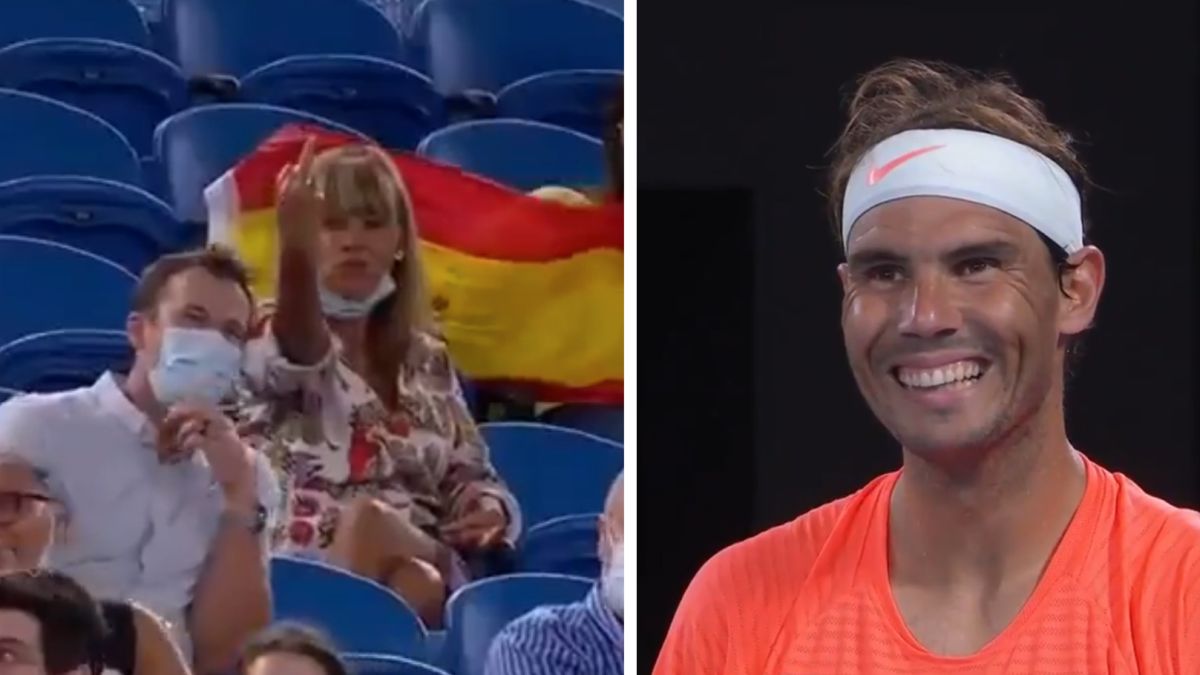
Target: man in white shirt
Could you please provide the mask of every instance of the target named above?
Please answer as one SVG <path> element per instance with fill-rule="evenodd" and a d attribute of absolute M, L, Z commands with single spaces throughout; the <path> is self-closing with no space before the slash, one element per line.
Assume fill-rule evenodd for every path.
<path fill-rule="evenodd" d="M 51 554 L 49 565 L 73 576 L 97 596 L 136 600 L 165 618 L 200 675 L 230 669 L 241 644 L 270 621 L 266 532 L 278 504 L 278 488 L 268 463 L 238 440 L 234 428 L 217 407 L 240 373 L 243 344 L 251 324 L 253 303 L 243 266 L 226 251 L 211 249 L 166 256 L 146 269 L 138 286 L 126 328 L 137 355 L 128 378 L 107 372 L 93 386 L 54 394 L 19 396 L 0 406 L 0 440 L 46 475 L 47 483 L 67 507 L 68 530 Z"/>

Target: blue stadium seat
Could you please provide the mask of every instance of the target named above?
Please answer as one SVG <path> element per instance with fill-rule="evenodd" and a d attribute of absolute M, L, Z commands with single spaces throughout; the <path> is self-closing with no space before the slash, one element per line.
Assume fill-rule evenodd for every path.
<path fill-rule="evenodd" d="M 434 132 L 419 145 L 417 153 L 445 164 L 451 164 L 511 187 L 527 191 L 550 184 L 578 187 L 598 186 L 605 182 L 604 151 L 601 142 L 577 132 L 546 124 L 524 120 L 482 120 L 459 123 Z"/>
<path fill-rule="evenodd" d="M 510 84 L 500 91 L 497 97 L 497 114 L 502 117 L 532 120 L 572 129 L 596 138 L 603 138 L 607 126 L 606 113 L 623 81 L 623 73 L 613 70 L 561 70 L 534 75 Z"/>
<path fill-rule="evenodd" d="M 599 515 L 593 513 L 558 517 L 538 524 L 526 531 L 520 546 L 519 563 L 521 571 L 555 573 L 594 579 L 599 578 L 602 565 L 598 555 L 599 535 Z"/>
<path fill-rule="evenodd" d="M 552 70 L 577 69 L 623 69 L 623 22 L 620 17 L 599 8 L 570 0 L 506 0 L 502 2 L 480 2 L 476 0 L 425 0 L 415 13 L 406 39 L 410 62 L 429 75 L 440 92 L 448 96 L 487 92 L 496 93 L 509 84 L 530 76 Z"/>
<path fill-rule="evenodd" d="M 521 573 L 488 578 L 470 583 L 456 591 L 448 601 L 446 611 L 447 620 L 446 669 L 459 675 L 482 675 L 489 647 L 496 634 L 507 624 L 539 606 L 567 604 L 583 599 L 594 585 L 591 580 L 562 575 Z"/>
<path fill-rule="evenodd" d="M 318 562 L 277 555 L 272 557 L 270 571 L 274 619 L 295 621 L 311 625 L 324 631 L 334 642 L 340 651 L 389 654 L 421 659 L 426 655 L 426 630 L 418 616 L 402 598 L 390 590 L 374 582 Z"/>
<path fill-rule="evenodd" d="M 357 129 L 387 148 L 411 150 L 429 133 L 445 124 L 446 116 L 442 98 L 433 88 L 428 78 L 416 71 L 394 62 L 372 57 L 337 56 L 299 56 L 286 58 L 255 69 L 242 79 L 240 93 L 242 100 L 288 107 L 319 115 Z"/>
<path fill-rule="evenodd" d="M 617 443 L 578 431 L 525 422 L 498 422 L 479 425 L 489 449 L 491 461 L 516 498 L 521 510 L 525 527 L 531 527 L 558 516 L 598 512 L 603 509 L 605 499 L 613 481 L 623 468 L 623 447 Z"/>
<path fill-rule="evenodd" d="M 168 205 L 140 188 L 101 179 L 72 176 L 41 176 L 0 183 L 0 234 L 13 234 L 62 243 L 99 255 L 120 265 L 133 274 L 139 275 L 144 267 L 162 255 L 180 248 L 190 237 L 182 224 L 177 221 Z"/>
<path fill-rule="evenodd" d="M 539 416 L 539 421 L 551 425 L 579 430 L 620 443 L 623 442 L 624 420 L 623 406 L 584 404 L 564 404 L 547 410 Z"/>
<path fill-rule="evenodd" d="M 61 329 L 80 328 L 123 330 L 136 281 L 135 277 L 119 265 L 93 254 L 62 244 L 12 235 L 0 235 L 0 289 L 6 289 L 0 296 L 0 345 L 23 336 Z"/>
<path fill-rule="evenodd" d="M 618 16 L 623 17 L 624 4 L 623 0 L 578 0 L 612 13 Z"/>
<path fill-rule="evenodd" d="M 142 181 L 141 168 L 135 151 L 114 127 L 93 114 L 40 95 L 9 90 L 0 90 L 0 148 L 0 181 L 36 175 L 81 175 L 107 179 L 139 186 Z"/>
<path fill-rule="evenodd" d="M 93 113 L 113 125 L 142 156 L 149 155 L 154 127 L 162 120 L 188 105 L 187 83 L 178 67 L 147 49 L 106 40 L 92 39 L 42 38 L 20 42 L 0 49 L 0 86 L 40 94 Z"/>
<path fill-rule="evenodd" d="M 148 30 L 137 8 L 128 0 L 4 0 L 0 5 L 0 46 L 35 38 L 51 37 L 64 38 L 98 38 L 141 47 L 149 47 Z"/>
<path fill-rule="evenodd" d="M 343 661 L 353 675 L 449 675 L 446 671 L 418 661 L 402 657 L 377 654 L 350 653 L 341 655 Z"/>
<path fill-rule="evenodd" d="M 25 392 L 54 392 L 92 385 L 105 371 L 127 373 L 133 362 L 133 351 L 125 331 L 73 329 L 53 331 L 25 336 L 0 346 L 0 387 Z"/>
<path fill-rule="evenodd" d="M 179 218 L 187 222 L 202 222 L 207 219 L 202 190 L 281 127 L 290 123 L 315 124 L 358 136 L 358 132 L 332 121 L 295 110 L 256 104 L 221 104 L 190 109 L 175 115 L 161 123 L 155 132 L 154 146 L 161 193 L 173 206 Z"/>
<path fill-rule="evenodd" d="M 225 75 L 240 77 L 259 67 L 289 56 L 327 54 L 370 56 L 398 61 L 402 55 L 400 36 L 384 14 L 376 8 L 357 0 L 253 0 L 165 0 L 162 20 L 178 62 L 188 76 Z"/>

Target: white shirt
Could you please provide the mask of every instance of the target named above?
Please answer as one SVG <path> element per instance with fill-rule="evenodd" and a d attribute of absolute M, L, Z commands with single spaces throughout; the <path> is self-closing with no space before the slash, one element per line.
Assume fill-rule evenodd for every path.
<path fill-rule="evenodd" d="M 219 525 L 224 497 L 201 453 L 176 464 L 161 464 L 154 448 L 155 430 L 145 415 L 127 398 L 111 374 L 105 374 L 91 387 L 56 393 L 19 396 L 0 406 L 0 445 L 44 472 L 49 490 L 67 506 L 68 527 L 53 546 L 48 565 L 72 576 L 97 597 L 132 600 L 152 609 L 168 622 L 184 653 L 190 656 L 191 644 L 186 632 L 186 617 L 201 570 Z M 279 489 L 269 463 L 258 454 L 258 495 L 271 521 L 278 513 Z"/>

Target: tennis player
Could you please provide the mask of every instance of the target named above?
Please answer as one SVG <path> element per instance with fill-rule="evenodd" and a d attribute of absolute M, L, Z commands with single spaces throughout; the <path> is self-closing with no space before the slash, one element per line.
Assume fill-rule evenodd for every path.
<path fill-rule="evenodd" d="M 656 675 L 1027 673 L 1041 675 L 1123 674 L 1192 675 L 1200 674 L 1200 513 L 1173 507 L 1090 460 L 1065 435 L 1063 397 L 1072 348 L 1093 321 L 1105 281 L 1105 257 L 1087 241 L 1081 194 L 1088 182 L 1067 134 L 1046 119 L 1039 104 L 1022 95 L 1008 78 L 970 73 L 947 65 L 903 60 L 882 65 L 859 80 L 831 173 L 831 207 L 847 260 L 837 268 L 844 289 L 842 324 L 849 363 L 864 398 L 902 447 L 903 469 L 877 478 L 857 492 L 723 550 L 704 565 L 685 594 L 657 662 Z"/>

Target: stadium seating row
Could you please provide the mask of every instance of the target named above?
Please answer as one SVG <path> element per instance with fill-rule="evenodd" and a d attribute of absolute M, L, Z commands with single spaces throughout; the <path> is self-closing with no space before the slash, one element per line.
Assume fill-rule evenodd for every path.
<path fill-rule="evenodd" d="M 0 89 L 0 140 L 8 149 L 0 158 L 0 233 L 25 235 L 70 244 L 103 256 L 136 273 L 161 254 L 204 241 L 204 189 L 281 125 L 291 122 L 314 124 L 356 135 L 356 131 L 321 118 L 286 109 L 246 104 L 222 104 L 191 109 L 165 120 L 155 133 L 154 158 L 143 163 L 113 128 L 88 113 L 36 95 Z M 482 120 L 455 124 L 426 137 L 417 152 L 526 191 L 547 184 L 600 185 L 605 181 L 603 144 L 576 132 L 540 123 L 517 120 Z"/>
<path fill-rule="evenodd" d="M 447 602 L 445 631 L 428 631 L 404 600 L 385 587 L 322 563 L 283 556 L 274 556 L 270 567 L 275 618 L 302 622 L 325 630 L 341 651 L 392 657 L 378 660 L 382 666 L 398 657 L 439 667 L 458 675 L 481 675 L 490 641 L 505 624 L 540 605 L 569 603 L 581 599 L 591 588 L 594 580 L 562 574 L 520 573 L 477 580 L 457 590 Z"/>
<path fill-rule="evenodd" d="M 214 100 L 265 103 L 307 111 L 359 129 L 390 148 L 408 149 L 450 119 L 444 97 L 467 100 L 468 117 L 517 117 L 560 124 L 594 136 L 601 133 L 603 105 L 621 79 L 623 23 L 618 16 L 574 0 L 508 0 L 504 3 L 480 3 L 469 0 L 431 0 L 421 5 L 405 38 L 378 11 L 357 0 L 313 0 L 299 4 L 282 0 L 176 0 L 165 5 L 163 42 L 156 54 L 148 29 L 128 0 L 11 0 L 0 5 L 0 87 L 40 93 L 94 113 L 119 129 L 142 156 L 149 154 L 153 131 L 159 122 L 190 106 Z M 285 22 L 288 30 L 273 30 L 276 22 Z"/>

